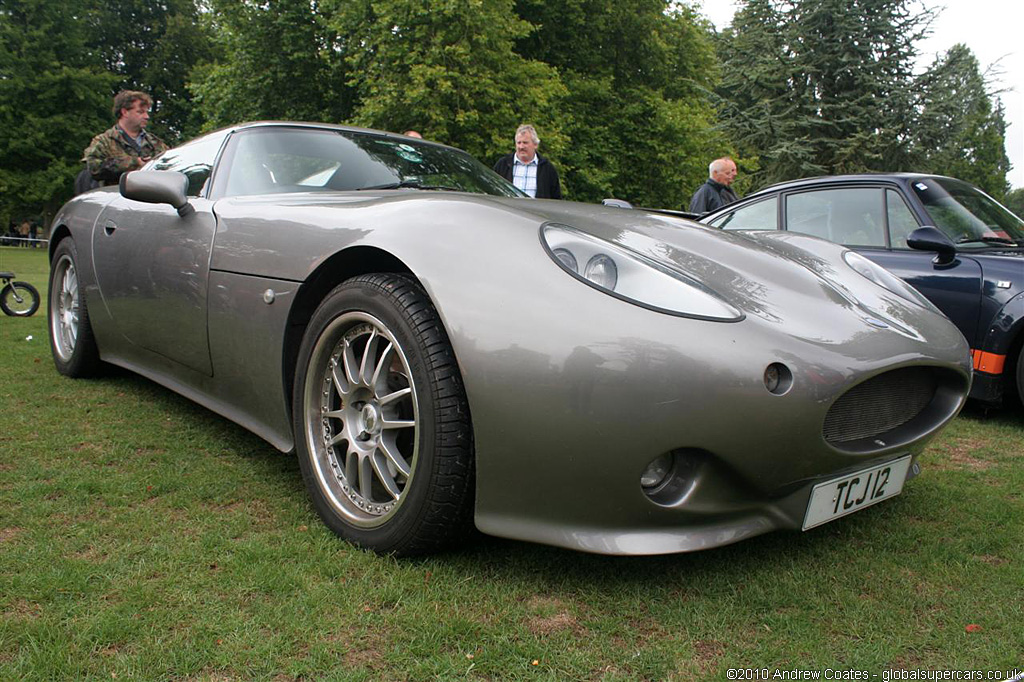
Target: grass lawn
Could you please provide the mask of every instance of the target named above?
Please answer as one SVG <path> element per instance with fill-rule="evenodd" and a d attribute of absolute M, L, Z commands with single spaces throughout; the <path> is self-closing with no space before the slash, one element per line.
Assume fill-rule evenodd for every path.
<path fill-rule="evenodd" d="M 729 668 L 796 670 L 855 669 L 878 675 L 891 668 L 1004 671 L 1024 664 L 1024 414 L 967 409 L 922 457 L 923 472 L 895 499 L 806 533 L 776 533 L 704 553 L 647 558 L 604 557 L 484 537 L 459 551 L 417 560 L 382 558 L 345 545 L 322 526 L 307 500 L 296 461 L 235 425 L 142 378 L 116 370 L 103 379 L 75 381 L 57 375 L 50 358 L 45 321 L 46 252 L 0 247 L 0 266 L 37 285 L 45 299 L 40 313 L 28 319 L 0 319 L 0 679 L 193 680 L 730 680 Z"/>

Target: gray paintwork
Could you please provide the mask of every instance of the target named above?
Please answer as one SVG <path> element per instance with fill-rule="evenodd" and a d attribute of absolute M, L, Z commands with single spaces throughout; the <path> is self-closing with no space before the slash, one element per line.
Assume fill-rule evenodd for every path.
<path fill-rule="evenodd" d="M 131 201 L 109 188 L 79 196 L 63 208 L 53 223 L 54 243 L 67 236 L 78 243 L 79 274 L 102 359 L 143 374 L 252 430 L 284 452 L 293 449 L 289 399 L 294 348 L 314 292 L 384 258 L 418 278 L 441 316 L 460 366 L 472 415 L 476 456 L 476 524 L 486 533 L 603 553 L 652 554 L 714 547 L 778 528 L 799 528 L 812 484 L 838 474 L 920 450 L 962 406 L 972 369 L 965 340 L 944 317 L 881 288 L 845 266 L 840 246 L 796 234 L 730 234 L 668 216 L 575 203 L 408 190 L 189 199 L 196 211 L 180 217 L 172 206 Z M 655 312 L 608 295 L 565 274 L 543 249 L 539 230 L 548 222 L 566 224 L 629 248 L 699 280 L 744 314 L 738 322 L 714 322 Z M 889 369 L 919 365 L 945 367 L 953 379 L 928 430 L 860 453 L 839 451 L 822 439 L 823 416 L 838 396 L 853 385 Z M 639 475 L 655 456 L 681 447 L 695 451 L 695 492 L 673 506 L 656 505 L 640 490 Z M 793 372 L 793 387 L 784 395 L 770 394 L 762 383 L 765 366 L 782 361 Z M 869 318 L 890 322 L 880 330 Z"/>

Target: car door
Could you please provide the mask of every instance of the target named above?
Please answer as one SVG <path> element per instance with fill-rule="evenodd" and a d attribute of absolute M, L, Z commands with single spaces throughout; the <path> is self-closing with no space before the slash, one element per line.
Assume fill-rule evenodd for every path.
<path fill-rule="evenodd" d="M 976 260 L 959 254 L 952 262 L 945 264 L 935 262 L 936 253 L 911 249 L 906 243 L 907 235 L 921 225 L 900 193 L 895 189 L 887 188 L 884 193 L 886 222 L 890 245 L 889 249 L 858 249 L 861 253 L 911 284 L 951 319 L 965 337 L 972 348 L 976 348 L 978 322 L 981 310 L 982 286 L 982 269 Z"/>
<path fill-rule="evenodd" d="M 93 231 L 92 244 L 97 282 L 103 302 L 120 332 L 133 343 L 206 375 L 212 374 L 207 328 L 207 299 L 211 251 L 216 230 L 213 202 L 201 196 L 225 134 L 216 133 L 164 154 L 151 165 L 150 170 L 173 170 L 184 172 L 189 179 L 189 195 L 194 211 L 182 217 L 170 205 L 142 203 L 117 196 L 99 216 Z"/>

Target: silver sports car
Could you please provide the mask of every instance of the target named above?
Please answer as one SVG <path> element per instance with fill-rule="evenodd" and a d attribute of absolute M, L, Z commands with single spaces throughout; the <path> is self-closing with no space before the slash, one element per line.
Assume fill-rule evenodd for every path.
<path fill-rule="evenodd" d="M 930 303 L 890 273 L 844 247 L 794 233 L 731 234 L 652 212 L 529 198 L 459 149 L 388 133 L 320 124 L 254 123 L 217 131 L 166 153 L 111 187 L 73 198 L 58 214 L 52 226 L 49 325 L 55 366 L 71 378 L 92 374 L 108 363 L 133 370 L 242 425 L 283 451 L 296 451 L 313 504 L 325 523 L 341 537 L 381 553 L 412 554 L 437 550 L 473 531 L 607 554 L 658 554 L 716 547 L 776 529 L 809 529 L 895 496 L 919 470 L 918 457 L 927 442 L 958 412 L 970 385 L 971 361 L 963 336 Z"/>

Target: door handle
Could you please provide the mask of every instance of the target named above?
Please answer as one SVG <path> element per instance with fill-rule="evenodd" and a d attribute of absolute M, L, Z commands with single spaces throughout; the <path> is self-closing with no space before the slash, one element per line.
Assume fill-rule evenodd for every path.
<path fill-rule="evenodd" d="M 107 236 L 112 235 L 117 228 L 115 224 L 111 221 L 107 221 L 107 222 L 104 226 L 104 231 Z"/>

